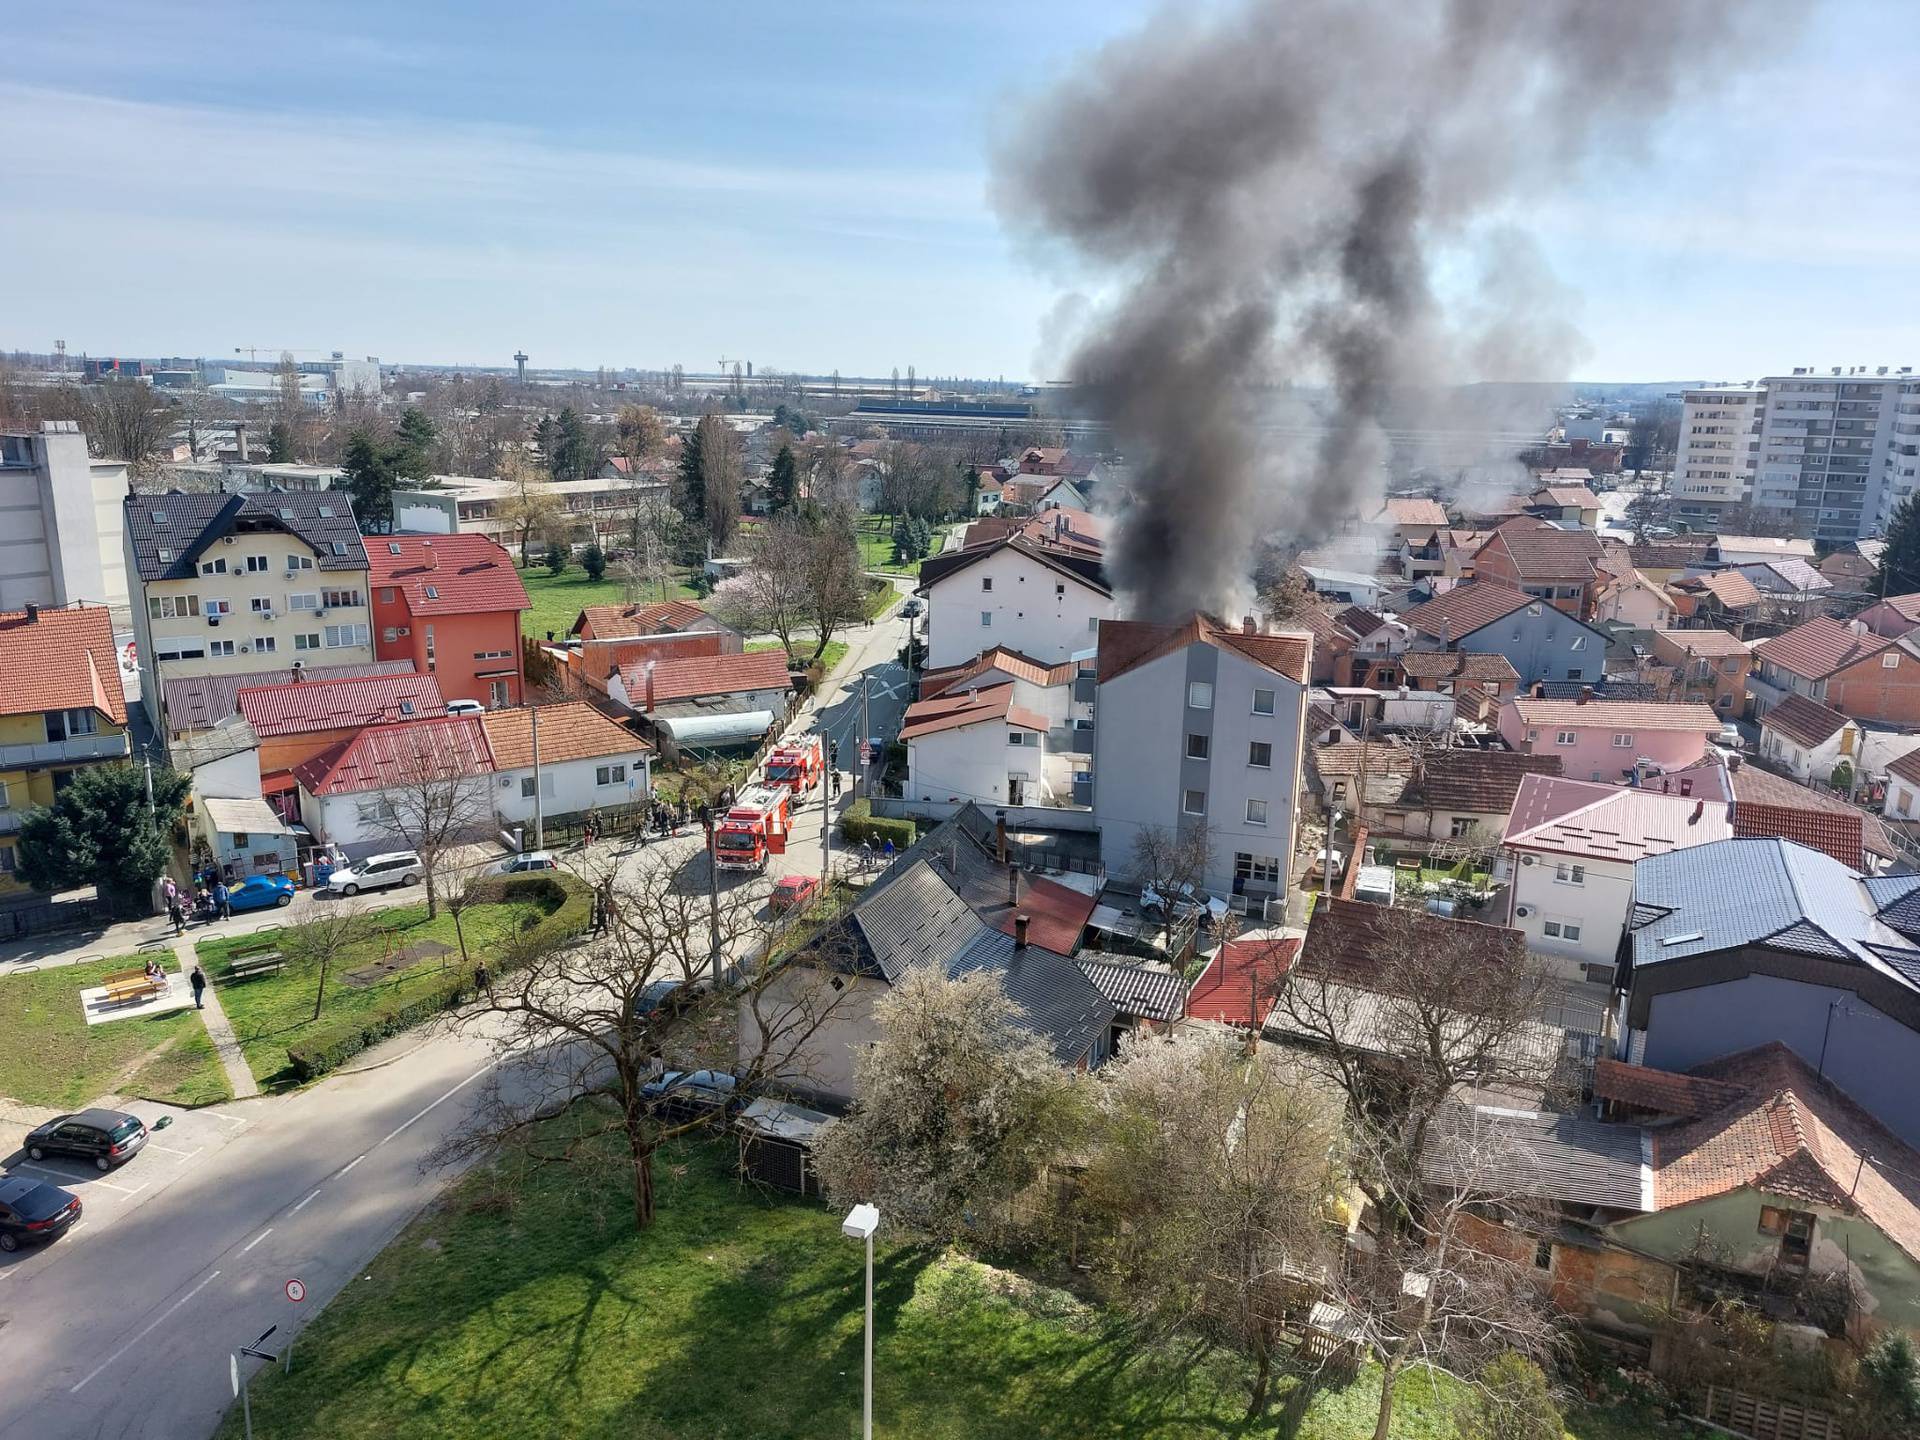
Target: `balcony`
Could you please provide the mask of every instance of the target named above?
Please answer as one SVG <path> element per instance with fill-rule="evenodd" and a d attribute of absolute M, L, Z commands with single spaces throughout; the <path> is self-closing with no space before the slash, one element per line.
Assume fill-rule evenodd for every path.
<path fill-rule="evenodd" d="M 66 740 L 0 745 L 0 769 L 76 763 L 124 757 L 130 753 L 130 744 L 126 733 L 75 736 Z"/>

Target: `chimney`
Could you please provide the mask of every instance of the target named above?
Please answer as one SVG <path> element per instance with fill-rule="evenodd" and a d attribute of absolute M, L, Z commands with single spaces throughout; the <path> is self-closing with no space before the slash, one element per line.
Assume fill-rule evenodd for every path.
<path fill-rule="evenodd" d="M 1545 681 L 1535 681 L 1531 688 L 1531 698 L 1538 699 L 1545 699 Z"/>
<path fill-rule="evenodd" d="M 1684 797 L 1690 796 L 1692 792 L 1693 780 L 1689 777 L 1682 777 L 1680 781 L 1680 794 Z"/>
<path fill-rule="evenodd" d="M 425 541 L 422 548 L 424 568 L 431 572 L 437 570 L 437 557 L 431 541 Z"/>
<path fill-rule="evenodd" d="M 37 623 L 39 612 L 38 603 L 28 602 L 24 606 L 26 623 L 31 624 Z"/>
<path fill-rule="evenodd" d="M 249 463 L 250 455 L 246 421 L 235 422 L 234 429 L 239 463 Z"/>
<path fill-rule="evenodd" d="M 1247 635 L 1254 635 L 1259 633 L 1256 621 L 1252 614 L 1243 616 L 1243 633 Z"/>
<path fill-rule="evenodd" d="M 1008 863 L 1007 827 L 1005 810 L 996 811 L 995 833 L 995 851 L 997 862 L 1003 865 Z"/>
<path fill-rule="evenodd" d="M 1020 872 L 1018 868 L 1009 866 L 1008 871 L 1008 904 L 1014 906 L 1019 905 L 1021 888 L 1020 879 Z"/>
<path fill-rule="evenodd" d="M 1594 697 L 1594 692 L 1592 686 L 1583 686 L 1577 703 L 1583 705 L 1589 703 Z"/>
<path fill-rule="evenodd" d="M 1015 929 L 1015 949 L 1020 950 L 1027 948 L 1030 922 L 1030 916 L 1025 913 L 1019 913 L 1014 917 Z"/>
<path fill-rule="evenodd" d="M 654 709 L 654 682 L 655 660 L 648 660 L 644 667 L 644 713 L 651 714 Z"/>
<path fill-rule="evenodd" d="M 1741 768 L 1743 761 L 1743 757 L 1736 753 L 1728 756 L 1726 762 L 1729 772 L 1737 773 Z"/>
<path fill-rule="evenodd" d="M 1695 824 L 1701 820 L 1704 812 L 1704 799 L 1697 801 L 1688 823 Z"/>

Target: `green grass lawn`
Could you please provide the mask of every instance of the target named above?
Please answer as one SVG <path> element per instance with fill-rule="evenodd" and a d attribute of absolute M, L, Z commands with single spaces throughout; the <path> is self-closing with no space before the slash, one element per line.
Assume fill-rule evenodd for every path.
<path fill-rule="evenodd" d="M 322 1022 L 388 1011 L 436 983 L 451 969 L 465 968 L 451 915 L 445 911 L 428 922 L 424 903 L 369 913 L 383 932 L 336 961 L 327 980 Z M 252 949 L 279 932 L 262 933 L 198 945 L 201 966 L 218 989 L 219 999 L 257 1082 L 266 1090 L 291 1086 L 288 1052 L 312 1027 L 318 963 L 291 958 L 280 972 L 239 980 L 228 979 L 229 957 L 235 947 Z M 463 918 L 469 955 L 478 957 L 491 942 L 517 929 L 525 917 L 545 913 L 537 904 L 521 903 L 474 905 Z M 439 942 L 452 948 L 443 955 L 418 960 L 411 966 L 365 987 L 346 984 L 346 976 L 412 944 Z"/>
<path fill-rule="evenodd" d="M 828 642 L 822 653 L 821 662 L 823 673 L 831 673 L 845 657 L 851 647 L 847 642 L 836 640 Z M 811 637 L 796 637 L 796 651 L 791 652 L 794 662 L 804 664 L 810 659 L 813 647 Z M 776 650 L 780 648 L 777 641 L 768 640 L 748 642 L 745 647 L 748 651 Z"/>
<path fill-rule="evenodd" d="M 130 1018 L 88 1027 L 77 999 L 80 989 L 98 986 L 107 974 L 142 967 L 146 955 L 128 954 L 75 966 L 54 967 L 0 979 L 0 1094 L 30 1104 L 77 1108 L 105 1094 L 116 1093 L 184 1105 L 202 1105 L 232 1098 L 225 1076 L 198 1013 L 191 1008 L 148 1018 Z M 170 972 L 176 964 L 171 952 L 160 952 Z"/>
<path fill-rule="evenodd" d="M 519 572 L 532 606 L 523 615 L 523 633 L 542 640 L 550 629 L 560 638 L 567 634 L 581 610 L 589 604 L 624 604 L 627 598 L 624 584 L 609 575 L 596 583 L 576 564 L 556 577 L 540 564 Z M 681 578 L 663 598 L 656 587 L 650 587 L 642 599 L 648 602 L 660 599 L 691 599 L 694 593 Z"/>
<path fill-rule="evenodd" d="M 913 576 L 918 576 L 922 560 L 915 560 L 904 564 L 896 563 L 893 557 L 893 519 L 882 516 L 865 516 L 861 520 L 858 533 L 863 567 L 870 570 Z M 945 543 L 945 536 L 955 526 L 949 524 L 933 526 L 931 555 L 939 555 Z"/>
<path fill-rule="evenodd" d="M 658 1221 L 636 1233 L 621 1193 L 584 1194 L 576 1181 L 549 1169 L 519 1187 L 472 1175 L 412 1225 L 302 1334 L 291 1377 L 263 1366 L 252 1389 L 253 1426 L 261 1440 L 326 1435 L 337 1440 L 643 1436 L 658 1440 L 847 1440 L 860 1432 L 862 1252 L 840 1234 L 836 1210 L 743 1187 L 731 1176 L 732 1144 L 678 1142 L 660 1157 Z M 1163 1345 L 1058 1291 L 918 1248 L 882 1243 L 876 1259 L 875 1434 L 905 1440 L 1173 1440 L 1177 1437 L 1293 1436 L 1300 1440 L 1363 1440 L 1371 1434 L 1378 1394 L 1376 1369 L 1342 1386 L 1303 1391 L 1286 1375 L 1266 1416 L 1245 1420 L 1247 1368 L 1241 1357 L 1191 1340 Z M 1400 1381 L 1395 1437 L 1452 1440 L 1459 1382 L 1422 1371 Z M 220 1436 L 238 1440 L 241 1417 L 231 1412 Z M 1621 1440 L 1618 1432 L 1576 1430 L 1576 1436 Z"/>

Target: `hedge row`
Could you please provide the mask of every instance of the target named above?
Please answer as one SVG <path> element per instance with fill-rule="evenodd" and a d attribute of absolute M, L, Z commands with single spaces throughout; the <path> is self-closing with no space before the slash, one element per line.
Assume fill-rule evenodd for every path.
<path fill-rule="evenodd" d="M 915 842 L 917 830 L 913 820 L 888 818 L 856 813 L 850 810 L 841 822 L 841 837 L 849 844 L 858 845 L 870 838 L 876 848 L 881 848 L 889 840 L 893 841 L 896 851 L 907 849 Z"/>
<path fill-rule="evenodd" d="M 290 1067 L 297 1082 L 305 1083 L 333 1070 L 352 1057 L 434 1015 L 466 1002 L 475 993 L 471 974 L 450 973 L 441 984 L 419 991 L 389 1010 L 317 1026 L 297 1045 L 288 1048 Z M 559 941 L 585 931 L 591 922 L 592 892 L 583 880 L 563 870 L 488 878 L 474 885 L 468 894 L 480 904 L 531 901 L 552 907 L 532 928 L 532 936 Z M 488 958 L 496 975 L 508 967 L 498 953 Z"/>

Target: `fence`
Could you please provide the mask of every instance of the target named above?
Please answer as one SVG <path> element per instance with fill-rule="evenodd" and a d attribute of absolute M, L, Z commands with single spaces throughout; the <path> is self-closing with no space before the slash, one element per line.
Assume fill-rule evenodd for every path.
<path fill-rule="evenodd" d="M 1743 1391 L 1710 1385 L 1707 1389 L 1702 1414 L 1692 1417 L 1748 1437 L 1752 1440 L 1845 1440 L 1835 1417 L 1825 1412 L 1775 1401 Z"/>
<path fill-rule="evenodd" d="M 0 942 L 106 921 L 109 917 L 103 905 L 96 899 L 77 899 L 34 902 L 0 909 Z"/>

